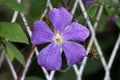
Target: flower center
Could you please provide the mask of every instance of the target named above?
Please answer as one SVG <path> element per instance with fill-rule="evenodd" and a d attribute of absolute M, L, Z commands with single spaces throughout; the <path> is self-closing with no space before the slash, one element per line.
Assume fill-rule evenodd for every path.
<path fill-rule="evenodd" d="M 58 33 L 55 33 L 53 40 L 54 43 L 59 45 L 63 44 L 63 36 Z"/>

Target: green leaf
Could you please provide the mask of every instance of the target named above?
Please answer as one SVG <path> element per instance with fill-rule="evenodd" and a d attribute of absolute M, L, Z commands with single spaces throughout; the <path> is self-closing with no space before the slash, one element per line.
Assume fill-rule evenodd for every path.
<path fill-rule="evenodd" d="M 13 42 L 17 42 L 29 44 L 26 34 L 24 33 L 21 27 L 21 26 L 16 23 L 0 22 L 0 37 L 1 37 Z"/>
<path fill-rule="evenodd" d="M 103 3 L 103 0 L 94 0 L 94 2 L 99 3 Z"/>
<path fill-rule="evenodd" d="M 6 4 L 6 5 L 14 10 L 18 11 L 25 14 L 27 13 L 25 7 L 21 4 L 16 1 L 18 0 L 3 0 L 4 4 Z"/>
<path fill-rule="evenodd" d="M 111 0 L 115 3 L 119 3 L 119 0 Z"/>
<path fill-rule="evenodd" d="M 105 8 L 107 12 L 108 15 L 111 16 L 114 14 L 115 10 L 115 8 L 114 7 L 110 7 L 110 5 L 106 5 Z"/>
<path fill-rule="evenodd" d="M 96 31 L 101 32 L 105 29 L 105 26 L 107 22 L 108 15 L 105 13 L 103 13 L 99 21 L 98 26 L 96 30 Z"/>
<path fill-rule="evenodd" d="M 0 0 L 0 7 L 2 4 L 2 0 Z"/>
<path fill-rule="evenodd" d="M 13 51 L 9 48 L 10 46 L 8 44 L 8 47 L 6 43 L 6 49 L 11 61 L 13 61 L 14 57 L 15 57 Z"/>
<path fill-rule="evenodd" d="M 21 52 L 12 44 L 10 42 L 4 41 L 8 55 L 9 55 L 11 60 L 15 59 L 13 58 L 15 57 L 24 67 L 25 65 L 25 59 Z"/>
<path fill-rule="evenodd" d="M 92 18 L 92 20 L 95 16 L 97 11 L 97 7 L 95 6 L 91 6 L 87 11 L 89 14 L 90 18 Z"/>
<path fill-rule="evenodd" d="M 115 22 L 120 29 L 120 17 L 116 19 Z"/>
<path fill-rule="evenodd" d="M 29 15 L 35 20 L 40 19 L 40 18 L 42 15 L 46 7 L 46 4 L 47 0 L 30 0 L 30 6 Z"/>

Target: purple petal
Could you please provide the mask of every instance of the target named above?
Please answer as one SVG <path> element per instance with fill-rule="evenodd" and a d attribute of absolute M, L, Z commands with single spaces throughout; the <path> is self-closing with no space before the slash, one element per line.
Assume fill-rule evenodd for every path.
<path fill-rule="evenodd" d="M 80 24 L 76 22 L 73 22 L 65 31 L 63 34 L 64 36 L 65 41 L 66 40 L 70 40 L 83 41 L 89 36 L 89 30 L 87 28 Z"/>
<path fill-rule="evenodd" d="M 84 46 L 83 46 L 79 44 L 74 42 L 66 41 L 64 45 L 63 44 L 63 49 L 66 57 L 68 66 L 70 66 L 77 63 L 82 61 L 85 55 L 85 50 Z"/>
<path fill-rule="evenodd" d="M 95 2 L 93 1 L 95 0 L 82 0 L 83 2 L 86 6 L 87 7 L 88 7 Z"/>
<path fill-rule="evenodd" d="M 59 46 L 54 44 L 55 43 L 52 43 L 50 44 L 46 47 L 40 51 L 39 55 L 37 56 L 37 60 L 39 65 L 44 67 L 48 70 L 59 70 L 61 67 L 62 61 L 60 51 L 60 47 Z"/>
<path fill-rule="evenodd" d="M 114 14 L 116 15 L 111 16 L 111 21 L 113 21 L 113 22 L 119 17 L 118 14 Z"/>
<path fill-rule="evenodd" d="M 34 44 L 40 44 L 48 42 L 51 42 L 54 34 L 53 33 L 49 28 L 47 24 L 45 22 L 41 21 L 37 21 L 35 22 L 34 23 L 34 27 L 31 39 L 31 43 Z"/>
<path fill-rule="evenodd" d="M 72 20 L 72 16 L 65 8 L 61 7 L 62 8 L 56 8 L 52 9 L 49 13 L 49 17 L 55 29 L 55 31 L 59 31 L 62 32 L 67 25 L 70 24 L 71 20 Z"/>
<path fill-rule="evenodd" d="M 90 4 L 94 3 L 94 0 L 81 0 L 86 4 Z"/>

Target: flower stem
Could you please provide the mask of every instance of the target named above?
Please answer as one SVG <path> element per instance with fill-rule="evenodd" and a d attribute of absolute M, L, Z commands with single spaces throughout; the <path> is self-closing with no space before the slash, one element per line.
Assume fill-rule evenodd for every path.
<path fill-rule="evenodd" d="M 68 0 L 67 2 L 67 6 L 70 6 L 71 0 Z"/>
<path fill-rule="evenodd" d="M 36 46 L 34 45 L 33 45 L 30 50 L 27 54 L 26 59 L 25 60 L 27 64 L 29 57 L 30 59 L 30 56 L 34 50 Z M 19 72 L 18 75 L 18 76 L 17 80 L 20 80 L 25 68 L 23 67 L 22 67 Z"/>

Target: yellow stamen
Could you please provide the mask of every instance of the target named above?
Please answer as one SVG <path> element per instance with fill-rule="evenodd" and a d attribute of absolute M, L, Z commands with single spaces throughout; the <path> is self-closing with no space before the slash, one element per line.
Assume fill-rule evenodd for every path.
<path fill-rule="evenodd" d="M 57 33 L 55 33 L 53 40 L 54 43 L 59 45 L 63 44 L 63 36 L 61 34 Z"/>

